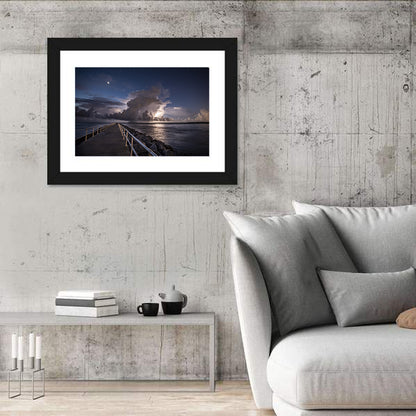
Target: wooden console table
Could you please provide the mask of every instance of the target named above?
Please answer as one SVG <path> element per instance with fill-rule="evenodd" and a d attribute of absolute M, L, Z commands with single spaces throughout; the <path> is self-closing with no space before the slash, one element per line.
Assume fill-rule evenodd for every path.
<path fill-rule="evenodd" d="M 160 315 L 153 317 L 145 317 L 136 313 L 123 313 L 119 315 L 106 317 L 97 318 L 62 316 L 57 316 L 53 313 L 32 313 L 28 312 L 14 313 L 0 313 L 0 325 L 17 326 L 59 326 L 70 325 L 75 326 L 80 325 L 93 326 L 91 325 L 124 326 L 163 326 L 167 325 L 186 326 L 209 326 L 209 390 L 215 392 L 215 313 L 183 313 L 179 315 Z"/>

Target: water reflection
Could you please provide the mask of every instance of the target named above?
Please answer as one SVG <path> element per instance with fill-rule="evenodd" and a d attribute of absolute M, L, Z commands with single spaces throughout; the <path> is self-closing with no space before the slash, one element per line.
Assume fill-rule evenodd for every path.
<path fill-rule="evenodd" d="M 148 135 L 169 145 L 176 151 L 182 155 L 199 156 L 209 156 L 209 123 L 202 124 L 186 123 L 181 124 L 167 123 L 151 123 L 129 122 L 125 124 L 144 134 Z"/>

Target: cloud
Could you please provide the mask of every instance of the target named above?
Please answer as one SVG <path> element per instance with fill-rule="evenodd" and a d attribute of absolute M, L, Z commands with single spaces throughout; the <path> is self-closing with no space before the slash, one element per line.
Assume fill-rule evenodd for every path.
<path fill-rule="evenodd" d="M 79 108 L 79 106 L 76 110 L 76 117 L 84 117 L 93 118 L 95 115 L 94 108 L 92 107 L 87 110 L 82 108 Z"/>
<path fill-rule="evenodd" d="M 198 113 L 181 106 L 172 106 L 169 100 L 169 91 L 165 89 L 160 84 L 149 88 L 135 91 L 129 94 L 126 99 L 111 99 L 103 97 L 81 98 L 76 98 L 76 117 L 115 119 L 133 121 L 182 121 L 209 122 L 209 111 L 206 109 L 200 109 Z"/>
<path fill-rule="evenodd" d="M 81 103 L 79 104 L 86 103 L 100 103 L 105 104 L 120 103 L 120 101 L 103 97 L 99 97 L 95 96 L 96 97 L 88 98 L 76 98 L 76 103 Z"/>
<path fill-rule="evenodd" d="M 163 116 L 165 107 L 171 102 L 166 99 L 169 97 L 169 91 L 160 85 L 159 85 L 143 90 L 139 90 L 129 94 L 126 104 L 128 106 L 124 111 L 111 115 L 125 120 L 154 120 L 155 118 L 159 120 L 164 118 Z"/>
<path fill-rule="evenodd" d="M 103 97 L 94 97 L 92 98 L 76 98 L 76 117 L 103 118 L 107 118 L 109 113 L 113 113 L 121 108 L 124 108 L 124 103 L 118 100 L 110 99 Z"/>
<path fill-rule="evenodd" d="M 201 109 L 199 112 L 199 113 L 193 115 L 192 120 L 192 121 L 205 122 L 209 122 L 209 111 L 205 109 Z"/>
<path fill-rule="evenodd" d="M 209 111 L 205 109 L 202 109 L 198 112 L 194 112 L 184 107 L 173 106 L 175 107 L 165 107 L 165 115 L 175 120 L 180 121 L 188 121 L 205 122 L 209 122 Z"/>
<path fill-rule="evenodd" d="M 176 120 L 181 120 L 185 119 L 191 115 L 190 111 L 183 107 L 177 107 L 179 106 L 170 107 L 168 106 L 164 108 L 165 114 L 167 116 Z"/>

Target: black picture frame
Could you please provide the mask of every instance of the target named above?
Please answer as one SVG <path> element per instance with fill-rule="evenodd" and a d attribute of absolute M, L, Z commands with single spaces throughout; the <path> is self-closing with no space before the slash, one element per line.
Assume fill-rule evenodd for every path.
<path fill-rule="evenodd" d="M 134 184 L 186 184 L 190 185 L 201 184 L 205 185 L 216 184 L 237 184 L 237 38 L 48 38 L 48 171 L 47 180 L 49 185 L 76 185 L 87 184 L 91 185 Z M 218 50 L 225 51 L 225 172 L 219 172 L 65 172 L 60 171 L 60 88 L 61 84 L 60 73 L 60 52 L 66 50 L 202 50 Z"/>

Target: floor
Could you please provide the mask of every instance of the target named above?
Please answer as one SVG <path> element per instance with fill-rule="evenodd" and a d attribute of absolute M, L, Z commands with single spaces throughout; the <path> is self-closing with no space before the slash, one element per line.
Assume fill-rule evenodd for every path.
<path fill-rule="evenodd" d="M 107 416 L 152 416 L 156 415 L 173 416 L 274 416 L 273 411 L 261 410 L 256 409 L 248 382 L 244 381 L 217 382 L 217 391 L 213 393 L 205 391 L 208 387 L 207 383 L 197 382 L 173 382 L 47 382 L 45 397 L 34 401 L 30 400 L 28 395 L 14 399 L 8 399 L 6 391 L 7 387 L 5 383 L 0 383 L 0 416 L 54 416 L 94 416 L 98 415 Z M 127 390 L 130 392 L 122 392 L 116 390 Z M 187 390 L 184 393 L 178 390 Z M 157 390 L 151 392 L 147 390 Z"/>

